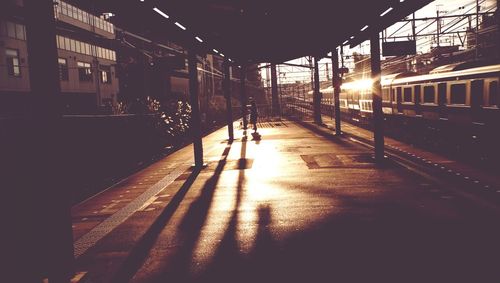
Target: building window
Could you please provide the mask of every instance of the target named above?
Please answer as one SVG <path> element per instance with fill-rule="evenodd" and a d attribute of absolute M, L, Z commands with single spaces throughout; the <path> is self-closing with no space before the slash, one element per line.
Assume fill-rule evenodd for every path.
<path fill-rule="evenodd" d="M 70 43 L 70 39 L 65 37 L 64 40 L 64 49 L 66 50 L 70 50 L 71 48 L 70 49 L 71 44 Z"/>
<path fill-rule="evenodd" d="M 70 39 L 70 45 L 71 43 L 70 50 L 70 51 L 75 52 L 76 52 L 76 41 L 72 39 Z"/>
<path fill-rule="evenodd" d="M 81 42 L 79 41 L 75 41 L 75 43 L 76 47 L 75 52 L 79 53 L 83 53 L 81 51 Z"/>
<path fill-rule="evenodd" d="M 24 25 L 10 22 L 6 22 L 7 36 L 11 38 L 22 40 L 26 40 L 25 27 Z"/>
<path fill-rule="evenodd" d="M 89 23 L 89 15 L 88 13 L 84 11 L 82 17 L 83 15 L 83 22 L 87 24 Z"/>
<path fill-rule="evenodd" d="M 77 62 L 78 71 L 79 75 L 79 80 L 82 82 L 91 82 L 92 80 L 92 73 L 91 64 L 89 63 L 81 62 Z"/>
<path fill-rule="evenodd" d="M 58 49 L 65 49 L 64 44 L 64 38 L 58 35 L 57 36 L 57 45 Z"/>
<path fill-rule="evenodd" d="M 112 82 L 111 74 L 111 70 L 110 66 L 100 66 L 101 70 L 101 82 L 104 84 L 111 84 Z"/>
<path fill-rule="evenodd" d="M 6 64 L 8 72 L 8 75 L 12 77 L 21 77 L 21 72 L 19 54 L 18 50 L 10 49 L 6 49 Z"/>
<path fill-rule="evenodd" d="M 68 81 L 69 79 L 69 74 L 68 69 L 67 60 L 63 58 L 58 58 L 59 72 L 61 82 L 62 81 Z"/>
<path fill-rule="evenodd" d="M 77 9 L 77 19 L 82 22 L 83 22 L 83 11 L 79 9 Z"/>
<path fill-rule="evenodd" d="M 91 52 L 91 48 L 90 44 L 86 43 L 85 44 L 85 52 L 83 52 L 87 55 L 91 55 L 92 54 Z"/>

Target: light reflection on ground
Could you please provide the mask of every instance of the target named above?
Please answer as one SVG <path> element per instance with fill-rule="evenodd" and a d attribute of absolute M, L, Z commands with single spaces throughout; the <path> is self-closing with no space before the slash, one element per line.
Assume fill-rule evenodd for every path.
<path fill-rule="evenodd" d="M 306 229 L 330 214 L 319 213 L 317 209 L 303 210 L 304 200 L 316 208 L 323 206 L 328 207 L 331 213 L 335 202 L 332 198 L 312 195 L 292 187 L 284 187 L 285 182 L 274 182 L 278 175 L 277 165 L 285 169 L 290 157 L 278 152 L 272 142 L 265 145 L 249 141 L 234 143 L 228 156 L 228 160 L 238 159 L 242 157 L 250 156 L 256 160 L 250 169 L 224 171 L 218 181 L 210 208 L 192 257 L 192 272 L 201 272 L 205 267 L 203 263 L 208 264 L 215 255 L 224 237 L 228 237 L 227 233 L 232 233 L 239 252 L 243 255 L 252 253 L 258 235 L 259 223 L 259 210 L 263 207 L 269 207 L 269 228 L 274 237 L 283 238 L 299 229 Z"/>

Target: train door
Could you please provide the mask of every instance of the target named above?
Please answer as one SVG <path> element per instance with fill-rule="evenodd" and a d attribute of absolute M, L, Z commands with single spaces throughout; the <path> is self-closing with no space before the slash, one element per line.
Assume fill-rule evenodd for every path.
<path fill-rule="evenodd" d="M 415 110 L 415 114 L 420 116 L 422 112 L 420 104 L 421 104 L 421 87 L 420 85 L 416 85 L 415 87 L 414 85 L 414 96 Z"/>
<path fill-rule="evenodd" d="M 397 107 L 397 112 L 399 113 L 403 113 L 402 98 L 402 89 L 401 87 L 397 87 L 396 91 Z"/>
<path fill-rule="evenodd" d="M 491 107 L 498 107 L 500 106 L 499 101 L 500 92 L 499 89 L 498 85 L 499 85 L 498 81 L 491 81 L 489 84 L 488 102 L 488 106 Z"/>
<path fill-rule="evenodd" d="M 471 82 L 470 94 L 471 116 L 473 122 L 480 122 L 483 120 L 482 117 L 482 110 L 481 106 L 484 105 L 483 99 L 484 97 L 484 80 L 475 80 Z"/>
<path fill-rule="evenodd" d="M 447 84 L 445 83 L 439 83 L 438 86 L 438 99 L 439 117 L 442 118 L 447 118 L 446 104 L 447 102 Z"/>
<path fill-rule="evenodd" d="M 392 88 L 391 86 L 391 99 L 390 97 L 391 113 L 394 114 L 395 114 L 395 110 L 396 111 L 394 107 L 395 103 L 394 103 L 396 99 L 395 98 L 395 88 Z"/>

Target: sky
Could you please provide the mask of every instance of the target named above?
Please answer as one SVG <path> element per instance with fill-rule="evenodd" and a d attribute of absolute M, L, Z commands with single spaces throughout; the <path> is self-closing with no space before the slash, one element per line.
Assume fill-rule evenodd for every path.
<path fill-rule="evenodd" d="M 439 10 L 441 15 L 461 15 L 466 12 L 470 13 L 474 13 L 476 8 L 476 0 L 436 0 L 414 13 L 416 18 L 436 17 L 437 10 Z M 293 82 L 301 80 L 310 80 L 310 72 L 306 69 L 280 66 L 280 80 L 283 82 Z M 435 37 L 429 36 L 417 37 L 417 53 L 427 53 L 432 46 L 436 45 Z M 403 23 L 397 23 L 385 30 L 387 35 L 404 36 L 411 35 L 411 25 L 408 24 L 402 27 Z M 463 32 L 468 25 L 468 21 L 464 20 L 454 25 L 454 19 L 442 19 L 442 30 Z M 437 29 L 437 23 L 432 23 L 432 19 L 425 21 L 417 21 L 416 24 L 418 34 L 434 34 Z M 365 54 L 370 54 L 369 42 L 365 42 L 351 49 L 345 46 L 344 51 L 345 56 L 350 56 L 354 52 Z M 494 12 L 496 9 L 496 0 L 479 0 L 481 12 Z M 440 42 L 442 46 L 447 45 L 460 45 L 460 39 L 457 35 L 449 36 L 441 36 Z M 324 59 L 320 61 L 320 76 L 326 80 L 327 64 L 330 65 L 328 69 L 331 73 L 331 59 Z M 296 64 L 307 64 L 306 58 L 300 58 L 290 62 Z M 262 69 L 262 76 L 265 81 L 267 77 L 265 69 Z M 475 18 L 472 23 L 475 27 Z M 348 63 L 349 59 L 347 57 L 346 62 Z"/>

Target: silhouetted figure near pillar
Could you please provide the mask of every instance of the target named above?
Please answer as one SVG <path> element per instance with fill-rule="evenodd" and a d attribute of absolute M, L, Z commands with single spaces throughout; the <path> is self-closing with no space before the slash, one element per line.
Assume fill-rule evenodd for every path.
<path fill-rule="evenodd" d="M 253 131 L 252 135 L 254 140 L 260 140 L 261 138 L 260 134 L 257 131 L 258 112 L 256 104 L 257 103 L 253 100 L 252 99 L 250 106 L 250 121 L 253 126 L 254 133 Z"/>

